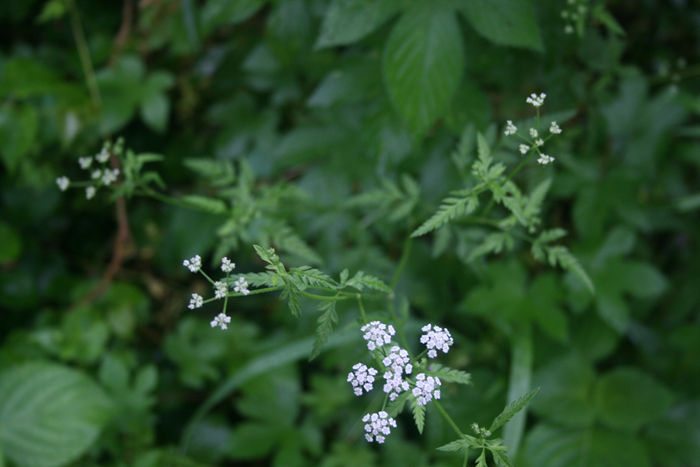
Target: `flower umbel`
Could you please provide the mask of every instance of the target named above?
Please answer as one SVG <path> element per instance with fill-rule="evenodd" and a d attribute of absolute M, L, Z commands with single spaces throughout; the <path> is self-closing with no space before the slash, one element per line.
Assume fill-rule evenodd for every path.
<path fill-rule="evenodd" d="M 562 131 L 555 121 L 554 120 L 551 124 L 550 128 L 550 132 L 554 134 L 560 134 Z"/>
<path fill-rule="evenodd" d="M 388 394 L 391 401 L 395 400 L 401 392 L 409 390 L 409 383 L 403 379 L 403 374 L 410 374 L 413 368 L 407 351 L 397 346 L 393 346 L 390 350 L 390 352 L 381 362 L 387 369 L 383 376 L 386 382 L 382 390 Z"/>
<path fill-rule="evenodd" d="M 63 176 L 56 179 L 56 182 L 58 186 L 61 191 L 66 191 L 70 184 L 70 180 L 65 176 Z"/>
<path fill-rule="evenodd" d="M 507 123 L 506 129 L 504 133 L 506 135 L 511 135 L 516 133 L 517 129 L 513 124 L 512 121 L 508 120 Z"/>
<path fill-rule="evenodd" d="M 378 372 L 373 368 L 369 368 L 365 365 L 361 363 L 357 363 L 352 367 L 354 371 L 349 373 L 348 376 L 347 381 L 351 383 L 354 389 L 355 395 L 359 396 L 363 394 L 363 388 L 366 393 L 373 389 L 373 383 Z"/>
<path fill-rule="evenodd" d="M 189 268 L 191 272 L 195 273 L 199 271 L 201 267 L 201 256 L 197 255 L 195 256 L 189 260 L 184 260 L 183 265 Z"/>
<path fill-rule="evenodd" d="M 447 353 L 450 347 L 454 342 L 449 331 L 438 326 L 433 326 L 430 323 L 422 328 L 422 331 L 427 333 L 420 337 L 420 342 L 426 345 L 429 350 L 427 355 L 431 358 L 435 358 L 437 355 L 436 349 Z"/>
<path fill-rule="evenodd" d="M 521 143 L 519 149 L 522 155 L 526 154 L 530 148 L 526 145 Z"/>
<path fill-rule="evenodd" d="M 249 285 L 245 279 L 246 278 L 240 277 L 234 284 L 234 291 L 237 293 L 242 293 L 243 295 L 247 295 L 251 292 L 248 289 L 248 285 Z"/>
<path fill-rule="evenodd" d="M 226 282 L 221 281 L 217 281 L 213 283 L 215 290 L 215 297 L 218 299 L 223 298 L 227 295 L 228 291 L 228 287 Z"/>
<path fill-rule="evenodd" d="M 550 163 L 554 161 L 556 159 L 552 157 L 545 154 L 541 154 L 537 161 L 539 163 L 545 165 Z"/>
<path fill-rule="evenodd" d="M 372 351 L 381 346 L 390 344 L 391 340 L 391 336 L 395 335 L 395 330 L 392 325 L 387 326 L 379 321 L 373 321 L 361 327 L 361 331 L 365 333 L 363 338 L 368 341 L 367 345 L 369 350 Z"/>
<path fill-rule="evenodd" d="M 532 93 L 531 96 L 527 98 L 526 102 L 531 104 L 536 107 L 538 107 L 542 105 L 547 94 L 541 93 L 539 97 L 536 94 Z"/>
<path fill-rule="evenodd" d="M 367 414 L 361 419 L 365 423 L 366 439 L 370 442 L 376 441 L 378 443 L 384 443 L 385 439 L 390 433 L 390 427 L 397 427 L 396 422 L 393 418 L 389 417 L 387 412 L 381 411 L 377 413 Z"/>
<path fill-rule="evenodd" d="M 235 267 L 235 263 L 232 263 L 227 257 L 223 257 L 221 261 L 222 261 L 222 263 L 221 268 L 223 272 L 231 272 Z"/>
<path fill-rule="evenodd" d="M 193 296 L 192 297 L 188 306 L 189 310 L 190 309 L 200 308 L 203 304 L 203 297 L 195 293 L 191 295 Z"/>
<path fill-rule="evenodd" d="M 437 377 L 427 376 L 423 373 L 421 373 L 416 376 L 416 387 L 412 390 L 412 394 L 416 397 L 416 403 L 423 406 L 433 399 L 440 399 L 441 394 L 440 389 L 435 388 L 441 386 L 441 380 Z"/>
<path fill-rule="evenodd" d="M 227 323 L 231 323 L 231 318 L 224 313 L 219 313 L 221 314 L 217 315 L 213 321 L 211 321 L 211 327 L 215 327 L 217 326 L 221 327 L 222 331 L 227 329 Z"/>

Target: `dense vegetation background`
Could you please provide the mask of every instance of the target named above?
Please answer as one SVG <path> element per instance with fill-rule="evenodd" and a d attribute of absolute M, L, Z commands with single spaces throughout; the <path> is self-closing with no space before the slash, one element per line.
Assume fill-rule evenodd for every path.
<path fill-rule="evenodd" d="M 338 323 L 322 354 L 308 362 L 320 311 L 302 298 L 300 319 L 274 294 L 229 299 L 230 328 L 213 330 L 208 323 L 221 310 L 220 301 L 192 311 L 186 307 L 192 292 L 211 296 L 208 283 L 182 266 L 183 259 L 200 254 L 209 272 L 227 255 L 242 274 L 265 270 L 252 245 L 274 246 L 287 266 L 311 265 L 336 278 L 343 269 L 362 270 L 396 286 L 396 306 L 414 343 L 426 322 L 448 327 L 456 342 L 442 362 L 472 374 L 473 386 L 445 385 L 442 404 L 465 432 L 473 422 L 487 425 L 513 395 L 541 387 L 529 408 L 521 441 L 510 446 L 516 466 L 700 467 L 700 1 L 432 0 L 125 0 L 121 2 L 12 0 L 0 4 L 0 467 L 266 465 L 339 467 L 461 465 L 459 457 L 435 450 L 455 437 L 430 407 L 422 437 L 405 413 L 384 446 L 366 443 L 359 419 L 382 398 L 355 398 L 345 376 L 364 355 L 356 305 L 338 305 Z M 534 111 L 524 98 L 546 92 L 542 114 L 557 120 L 564 131 L 546 147 L 555 162 L 544 167 L 532 160 L 513 179 L 525 192 L 552 178 L 541 213 L 543 229 L 565 228 L 570 234 L 557 242 L 573 251 L 595 286 L 594 294 L 572 273 L 534 261 L 527 241 L 515 236 L 503 244 L 487 243 L 495 226 L 464 215 L 424 236 L 407 240 L 450 192 L 469 186 L 477 131 L 485 135 L 495 159 L 515 168 L 522 156 L 502 131 L 508 119 L 525 128 Z M 121 136 L 136 153 L 162 153 L 164 160 L 145 164 L 154 173 L 152 196 L 115 197 L 104 187 L 89 201 L 82 189 L 57 190 L 56 177 L 87 180 L 76 159 L 99 153 L 103 143 Z M 388 320 L 386 300 L 365 302 L 369 315 Z"/>

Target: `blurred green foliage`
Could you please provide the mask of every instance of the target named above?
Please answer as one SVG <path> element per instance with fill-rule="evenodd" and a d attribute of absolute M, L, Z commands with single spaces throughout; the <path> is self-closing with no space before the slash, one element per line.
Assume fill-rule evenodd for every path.
<path fill-rule="evenodd" d="M 430 406 L 421 437 L 407 412 L 380 448 L 365 442 L 360 417 L 381 405 L 381 396 L 354 397 L 345 376 L 365 354 L 357 328 L 358 306 L 348 301 L 320 311 L 304 296 L 290 306 L 266 294 L 228 300 L 232 321 L 225 332 L 209 327 L 219 304 L 187 310 L 190 293 L 208 294 L 209 285 L 182 266 L 182 260 L 200 253 L 211 271 L 226 254 L 253 285 L 265 283 L 264 266 L 252 244 L 275 248 L 288 268 L 310 265 L 333 277 L 362 270 L 392 286 L 396 270 L 395 303 L 409 342 L 418 342 L 419 328 L 429 322 L 448 327 L 456 341 L 443 363 L 472 374 L 473 386 L 443 385 L 443 405 L 463 431 L 474 422 L 487 427 L 507 403 L 539 386 L 529 412 L 499 430 L 519 466 L 700 467 L 700 219 L 700 5 L 699 1 L 550 0 L 151 0 L 139 1 L 27 0 L 0 3 L 0 467 L 249 465 L 346 467 L 458 465 L 459 459 L 436 449 L 455 440 L 449 428 Z M 507 119 L 523 129 L 535 125 L 527 94 L 546 92 L 542 124 L 556 119 L 564 132 L 546 145 L 555 162 L 544 167 L 531 161 L 513 179 L 524 193 L 544 199 L 540 212 L 529 212 L 527 222 L 556 239 L 532 247 L 507 224 L 510 208 L 494 205 L 499 227 L 453 213 L 408 240 L 458 190 L 470 189 L 470 168 L 485 146 L 495 162 L 515 166 L 520 160 L 516 142 L 501 133 Z M 77 159 L 98 153 L 105 139 L 127 141 L 126 182 L 110 197 L 104 188 L 89 202 L 83 190 L 58 191 L 56 177 L 82 178 Z M 390 319 L 386 301 L 366 301 L 369 317 Z M 315 335 L 319 317 L 329 335 L 322 351 Z M 577 258 L 561 255 L 565 245 Z"/>

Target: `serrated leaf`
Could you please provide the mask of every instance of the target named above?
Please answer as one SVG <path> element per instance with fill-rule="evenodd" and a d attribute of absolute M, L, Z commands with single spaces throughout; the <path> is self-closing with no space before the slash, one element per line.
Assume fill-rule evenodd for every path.
<path fill-rule="evenodd" d="M 532 216 L 537 214 L 541 210 L 541 206 L 546 195 L 552 183 L 552 179 L 551 177 L 542 181 L 530 194 L 523 210 L 524 215 L 529 218 Z"/>
<path fill-rule="evenodd" d="M 440 447 L 436 448 L 438 450 L 451 452 L 464 451 L 468 451 L 470 445 L 463 439 L 458 439 Z"/>
<path fill-rule="evenodd" d="M 543 51 L 543 47 L 531 0 L 459 0 L 459 8 L 467 19 L 479 34 L 497 44 L 528 48 L 538 51 Z"/>
<path fill-rule="evenodd" d="M 478 206 L 478 199 L 475 192 L 471 192 L 467 190 L 455 193 L 451 196 L 443 200 L 436 213 L 411 234 L 412 238 L 424 235 L 429 232 L 438 228 L 457 217 L 467 215 L 474 211 Z"/>
<path fill-rule="evenodd" d="M 389 294 L 393 294 L 393 290 L 380 279 L 365 273 L 362 271 L 358 271 L 353 278 L 350 279 L 345 282 L 345 286 L 350 286 L 362 291 L 365 286 L 371 289 Z"/>
<path fill-rule="evenodd" d="M 332 332 L 333 323 L 337 324 L 338 320 L 337 314 L 335 309 L 336 301 L 329 301 L 327 302 L 323 302 L 319 305 L 318 309 L 324 312 L 319 317 L 317 321 L 318 325 L 316 331 L 316 335 L 311 354 L 308 360 L 312 360 L 319 355 Z"/>
<path fill-rule="evenodd" d="M 538 388 L 523 396 L 510 404 L 504 409 L 502 413 L 497 416 L 489 429 L 492 433 L 506 423 L 517 413 L 524 408 L 537 393 L 540 389 Z"/>
<path fill-rule="evenodd" d="M 183 203 L 195 209 L 213 214 L 223 214 L 228 210 L 225 202 L 219 199 L 196 195 L 186 195 L 181 198 Z"/>
<path fill-rule="evenodd" d="M 482 256 L 492 253 L 501 253 L 504 249 L 511 250 L 514 245 L 512 236 L 507 232 L 495 232 L 486 236 L 480 245 L 473 249 L 467 257 L 467 261 L 470 262 Z"/>
<path fill-rule="evenodd" d="M 303 266 L 298 268 L 294 268 L 289 271 L 289 274 L 300 281 L 305 285 L 329 288 L 334 290 L 340 287 L 331 277 L 319 270 L 308 266 Z"/>
<path fill-rule="evenodd" d="M 260 273 L 248 273 L 240 275 L 240 276 L 244 277 L 249 284 L 256 287 L 259 287 L 267 285 L 271 286 L 275 286 L 281 283 L 279 275 L 271 271 L 267 271 Z"/>
<path fill-rule="evenodd" d="M 405 404 L 408 400 L 411 395 L 411 391 L 405 391 L 400 394 L 394 401 L 391 401 L 387 404 L 386 411 L 390 417 L 395 418 L 404 410 Z"/>
<path fill-rule="evenodd" d="M 411 402 L 411 407 L 413 415 L 414 421 L 418 430 L 421 435 L 424 429 L 425 421 L 425 406 L 419 405 L 413 396 L 409 399 Z"/>
<path fill-rule="evenodd" d="M 410 10 L 405 12 L 393 29 L 385 47 L 383 61 L 383 72 L 391 100 L 400 114 L 414 133 L 423 134 L 445 110 L 456 91 L 465 66 L 461 33 L 453 10 L 416 2 Z"/>
<path fill-rule="evenodd" d="M 500 450 L 491 450 L 493 456 L 497 466 L 501 466 L 510 467 L 514 467 L 513 463 L 504 451 Z"/>
<path fill-rule="evenodd" d="M 6 456 L 19 466 L 34 467 L 56 467 L 70 463 L 87 451 L 97 438 L 102 428 L 112 415 L 112 402 L 100 387 L 82 372 L 52 363 L 28 363 L 10 369 L 0 374 L 0 448 Z"/>
<path fill-rule="evenodd" d="M 558 264 L 563 268 L 571 272 L 584 283 L 592 294 L 595 294 L 595 287 L 592 281 L 577 259 L 569 251 L 566 247 L 560 246 L 548 247 L 550 246 L 545 246 L 544 248 L 547 253 L 549 263 L 553 266 Z"/>
<path fill-rule="evenodd" d="M 471 384 L 471 375 L 463 371 L 453 369 L 448 367 L 444 367 L 438 364 L 431 364 L 431 369 L 427 373 L 428 375 L 433 376 L 439 377 L 442 381 L 463 384 Z"/>
<path fill-rule="evenodd" d="M 486 453 L 483 449 L 481 453 L 478 457 L 476 461 L 476 467 L 488 467 L 488 465 L 486 459 Z"/>
<path fill-rule="evenodd" d="M 361 39 L 375 30 L 399 10 L 400 2 L 393 0 L 333 0 L 326 13 L 321 27 L 321 31 L 315 47 L 320 48 L 351 44 Z"/>
<path fill-rule="evenodd" d="M 298 294 L 299 290 L 297 287 L 292 284 L 288 283 L 281 295 L 279 299 L 288 299 L 288 305 L 292 314 L 299 319 L 301 316 L 300 299 Z"/>

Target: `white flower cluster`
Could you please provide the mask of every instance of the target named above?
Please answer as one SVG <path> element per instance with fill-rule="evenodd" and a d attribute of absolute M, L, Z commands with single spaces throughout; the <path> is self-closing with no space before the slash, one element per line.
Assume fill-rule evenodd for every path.
<path fill-rule="evenodd" d="M 394 401 L 402 391 L 407 391 L 410 387 L 408 382 L 403 379 L 403 373 L 407 375 L 411 373 L 413 368 L 407 351 L 397 346 L 392 346 L 389 354 L 381 361 L 387 369 L 383 377 L 387 381 L 383 387 L 383 391 L 388 394 L 391 401 Z"/>
<path fill-rule="evenodd" d="M 416 376 L 416 387 L 412 390 L 412 394 L 416 397 L 416 403 L 423 406 L 427 405 L 427 403 L 433 399 L 440 399 L 440 390 L 441 382 L 438 377 L 426 376 L 426 373 L 421 373 Z"/>
<path fill-rule="evenodd" d="M 228 284 L 222 281 L 217 281 L 213 284 L 215 291 L 215 298 L 220 299 L 225 297 L 228 293 Z"/>
<path fill-rule="evenodd" d="M 360 327 L 369 350 L 381 356 L 381 365 L 384 372 L 383 377 L 386 381 L 382 389 L 394 402 L 401 393 L 410 391 L 417 404 L 423 406 L 434 399 L 441 399 L 440 378 L 421 373 L 412 380 L 407 376 L 413 373 L 414 367 L 408 351 L 396 345 L 390 346 L 392 337 L 395 333 L 393 326 L 384 324 L 379 321 L 373 321 Z M 429 324 L 421 328 L 424 333 L 419 341 L 427 346 L 429 358 L 436 358 L 438 350 L 447 353 L 454 340 L 447 329 Z M 390 430 L 390 426 L 396 427 L 395 421 L 389 417 L 385 411 L 372 414 L 366 414 L 364 418 L 367 441 L 383 443 Z M 361 363 L 357 363 L 352 367 L 353 371 L 348 374 L 347 381 L 351 383 L 354 393 L 359 396 L 372 390 L 378 371 Z M 425 364 L 425 360 L 421 359 L 420 368 Z"/>
<path fill-rule="evenodd" d="M 361 327 L 361 331 L 365 333 L 363 337 L 367 342 L 368 350 L 372 351 L 385 345 L 389 345 L 391 341 L 391 336 L 395 335 L 395 330 L 392 325 L 387 326 L 379 321 L 374 321 Z"/>
<path fill-rule="evenodd" d="M 223 257 L 222 259 L 222 263 L 221 268 L 223 272 L 227 272 L 228 273 L 232 271 L 235 267 L 235 263 L 232 263 L 227 257 Z"/>
<path fill-rule="evenodd" d="M 196 294 L 192 294 L 192 297 L 188 306 L 189 309 L 193 309 L 202 307 L 203 303 L 203 297 L 195 293 Z"/>
<path fill-rule="evenodd" d="M 429 350 L 427 355 L 431 358 L 436 358 L 437 354 L 436 349 L 447 353 L 450 347 L 454 342 L 451 335 L 447 329 L 444 329 L 438 326 L 433 326 L 429 324 L 422 328 L 422 331 L 427 333 L 420 337 L 420 342 L 426 345 Z"/>
<path fill-rule="evenodd" d="M 97 180 L 97 187 L 93 182 L 79 182 L 78 184 L 83 186 L 87 183 L 90 184 L 86 188 L 86 197 L 88 200 L 94 197 L 98 186 L 107 186 L 116 181 L 120 172 L 119 169 L 110 169 L 106 167 L 102 167 L 96 169 L 91 172 L 90 177 L 93 180 Z M 82 170 L 90 170 L 95 160 L 102 165 L 106 164 L 110 157 L 110 153 L 104 146 L 102 150 L 98 155 L 86 157 L 79 157 L 78 162 Z M 66 191 L 71 183 L 70 179 L 64 175 L 56 179 L 56 183 L 61 191 Z"/>
<path fill-rule="evenodd" d="M 507 123 L 506 129 L 504 133 L 506 136 L 511 135 L 516 133 L 517 129 L 512 122 L 513 121 L 508 120 Z"/>
<path fill-rule="evenodd" d="M 237 293 L 242 293 L 243 295 L 247 295 L 251 292 L 248 289 L 249 284 L 247 282 L 245 278 L 241 277 L 234 283 L 234 291 Z"/>
<path fill-rule="evenodd" d="M 536 107 L 543 105 L 544 100 L 547 94 L 541 93 L 539 97 L 536 94 L 532 93 L 531 96 L 527 98 L 526 102 L 531 104 Z"/>
<path fill-rule="evenodd" d="M 552 157 L 545 154 L 541 154 L 537 161 L 539 163 L 545 165 L 550 163 L 554 161 L 556 159 Z"/>
<path fill-rule="evenodd" d="M 377 413 L 367 414 L 361 419 L 365 423 L 366 439 L 370 442 L 376 441 L 378 443 L 384 443 L 385 439 L 390 433 L 390 427 L 397 427 L 396 422 L 393 418 L 389 417 L 387 412 L 381 411 Z"/>
<path fill-rule="evenodd" d="M 195 256 L 188 260 L 184 260 L 183 263 L 184 266 L 188 267 L 190 271 L 194 273 L 198 272 L 201 268 L 201 258 L 199 255 L 195 255 Z"/>
<path fill-rule="evenodd" d="M 361 363 L 357 363 L 352 367 L 354 371 L 349 373 L 348 376 L 347 381 L 351 383 L 354 389 L 354 393 L 358 396 L 362 396 L 363 391 L 368 392 L 373 389 L 373 384 L 375 380 L 374 376 L 378 373 L 376 369 L 369 367 Z"/>
<path fill-rule="evenodd" d="M 217 315 L 213 321 L 211 321 L 211 327 L 215 327 L 219 326 L 222 330 L 226 330 L 227 328 L 227 323 L 231 323 L 231 318 L 224 313 L 219 313 L 221 314 Z"/>
<path fill-rule="evenodd" d="M 562 131 L 556 122 L 557 121 L 553 121 L 551 124 L 550 128 L 550 132 L 554 134 L 560 134 Z"/>

